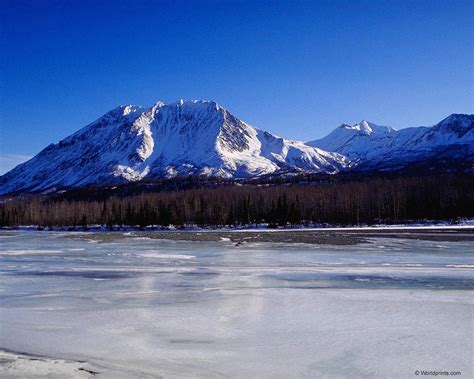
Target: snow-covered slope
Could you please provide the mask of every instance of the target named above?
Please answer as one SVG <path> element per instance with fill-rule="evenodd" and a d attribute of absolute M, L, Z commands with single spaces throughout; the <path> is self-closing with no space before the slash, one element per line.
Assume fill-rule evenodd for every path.
<path fill-rule="evenodd" d="M 392 128 L 384 126 L 380 126 L 364 120 L 359 123 L 354 125 L 343 124 L 326 136 L 318 140 L 307 142 L 308 145 L 318 147 L 330 151 L 345 151 L 341 154 L 357 158 L 362 154 L 371 150 L 373 142 L 376 139 L 392 138 L 392 137 L 396 131 Z"/>
<path fill-rule="evenodd" d="M 55 144 L 50 145 L 29 161 L 18 166 L 0 178 L 0 193 L 43 190 L 53 187 L 76 187 L 90 184 L 135 181 L 146 178 L 172 177 L 178 175 L 194 174 L 215 175 L 223 177 L 243 178 L 273 173 L 306 171 L 335 173 L 348 166 L 348 159 L 337 153 L 330 153 L 307 145 L 302 142 L 287 140 L 258 129 L 238 119 L 217 103 L 209 101 L 180 101 L 169 104 L 159 102 L 148 109 L 130 105 L 116 108 L 74 134 Z"/>
<path fill-rule="evenodd" d="M 360 168 L 368 169 L 373 168 L 392 169 L 419 160 L 434 159 L 441 157 L 471 159 L 474 153 L 474 115 L 453 114 L 432 127 L 418 127 L 402 129 L 397 131 L 389 127 L 383 127 L 364 121 L 353 126 L 344 124 L 339 127 L 322 139 L 307 142 L 308 145 L 331 151 L 337 152 L 347 157 Z"/>

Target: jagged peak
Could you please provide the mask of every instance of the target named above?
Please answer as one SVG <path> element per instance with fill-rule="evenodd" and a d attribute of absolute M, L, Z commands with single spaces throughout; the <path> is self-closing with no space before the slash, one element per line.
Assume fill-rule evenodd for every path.
<path fill-rule="evenodd" d="M 220 110 L 228 112 L 222 105 L 217 102 L 212 100 L 186 99 L 181 99 L 171 102 L 166 102 L 158 100 L 148 109 L 153 110 L 157 110 L 164 107 L 195 108 L 197 109 L 201 107 L 204 107 L 210 110 Z M 115 115 L 119 114 L 124 116 L 131 113 L 144 109 L 143 107 L 135 105 L 122 105 L 117 107 L 106 113 L 103 117 L 109 115 L 115 114 Z"/>
<path fill-rule="evenodd" d="M 343 129 L 348 129 L 363 132 L 369 134 L 373 132 L 371 125 L 372 126 L 377 126 L 365 120 L 363 120 L 359 123 L 355 123 L 357 124 L 352 125 L 345 123 L 344 123 L 338 128 Z"/>
<path fill-rule="evenodd" d="M 359 130 L 369 133 L 372 133 L 373 131 L 372 126 L 376 125 L 364 120 L 363 120 L 358 124 L 356 124 Z"/>
<path fill-rule="evenodd" d="M 453 113 L 438 123 L 439 124 L 444 124 L 460 121 L 474 122 L 474 114 L 467 114 Z"/>
<path fill-rule="evenodd" d="M 211 100 L 189 99 L 180 99 L 178 100 L 173 102 L 167 103 L 163 103 L 159 101 L 158 103 L 161 103 L 165 105 L 172 106 L 211 106 L 216 108 L 217 109 L 221 108 L 223 109 L 225 108 L 215 101 Z"/>
<path fill-rule="evenodd" d="M 167 105 L 166 104 L 166 103 L 162 101 L 158 100 L 159 101 L 156 101 L 152 107 L 153 108 L 159 108 Z"/>
<path fill-rule="evenodd" d="M 370 122 L 366 120 L 363 120 L 358 123 L 352 125 L 345 123 L 341 124 L 338 129 L 346 129 L 361 132 L 365 134 L 380 133 L 390 133 L 396 130 L 387 126 L 383 126 Z"/>
<path fill-rule="evenodd" d="M 156 113 L 162 109 L 167 109 L 173 113 L 173 109 L 179 109 L 180 112 L 191 113 L 196 112 L 196 114 L 204 112 L 212 112 L 229 113 L 225 108 L 218 103 L 214 101 L 206 100 L 192 100 L 180 99 L 173 102 L 166 103 L 162 101 L 158 101 L 150 108 L 149 108 L 152 113 Z"/>
<path fill-rule="evenodd" d="M 130 114 L 134 113 L 143 109 L 143 107 L 138 105 L 128 104 L 124 104 L 126 105 L 121 105 L 117 107 L 106 113 L 103 117 L 108 116 L 126 116 Z"/>

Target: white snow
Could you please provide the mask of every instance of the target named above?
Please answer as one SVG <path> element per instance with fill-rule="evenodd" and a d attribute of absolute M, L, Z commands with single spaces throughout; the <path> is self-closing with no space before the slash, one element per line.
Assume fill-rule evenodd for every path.
<path fill-rule="evenodd" d="M 352 126 L 344 124 L 323 138 L 306 143 L 311 146 L 319 147 L 325 150 L 337 152 L 353 160 L 369 165 L 379 165 L 390 166 L 390 162 L 398 162 L 411 161 L 425 157 L 431 158 L 444 148 L 448 147 L 458 147 L 474 153 L 474 115 L 454 115 L 448 117 L 433 127 L 415 127 L 402 129 L 397 131 L 392 128 L 363 121 Z"/>
<path fill-rule="evenodd" d="M 337 172 L 347 166 L 348 160 L 338 153 L 331 153 L 308 146 L 301 142 L 286 140 L 262 131 L 238 119 L 217 103 L 210 101 L 180 101 L 168 104 L 158 102 L 148 109 L 129 105 L 117 108 L 55 145 L 50 145 L 31 160 L 15 168 L 0 179 L 0 193 L 23 190 L 45 190 L 52 187 L 80 186 L 90 184 L 140 180 L 146 177 L 169 177 L 178 175 L 199 174 L 241 178 L 291 170 L 302 170 L 310 172 Z"/>
<path fill-rule="evenodd" d="M 7 378 L 46 378 L 53 379 L 76 378 L 91 378 L 91 372 L 97 372 L 89 365 L 77 362 L 32 355 L 27 355 L 19 353 L 4 351 L 0 351 L 0 376 Z"/>
<path fill-rule="evenodd" d="M 352 126 L 344 124 L 324 138 L 306 143 L 285 139 L 259 129 L 238 119 L 220 105 L 213 101 L 181 100 L 170 104 L 159 102 L 148 108 L 129 105 L 118 107 L 72 135 L 54 145 L 50 145 L 33 158 L 0 177 L 0 194 L 16 191 L 43 191 L 58 190 L 62 187 L 119 182 L 138 181 L 144 178 L 158 178 L 192 174 L 213 175 L 230 178 L 243 178 L 275 173 L 316 172 L 334 173 L 362 165 L 373 166 L 394 167 L 398 164 L 428 157 L 435 158 L 441 153 L 445 158 L 469 156 L 474 155 L 474 115 L 452 115 L 433 127 L 408 128 L 397 131 L 390 127 L 377 125 L 364 120 Z"/>

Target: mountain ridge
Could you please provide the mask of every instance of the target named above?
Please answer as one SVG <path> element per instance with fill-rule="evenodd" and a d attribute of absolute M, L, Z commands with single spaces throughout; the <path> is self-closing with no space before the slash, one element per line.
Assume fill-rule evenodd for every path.
<path fill-rule="evenodd" d="M 30 160 L 18 166 L 0 178 L 0 193 L 41 191 L 55 186 L 75 187 L 98 183 L 108 183 L 140 180 L 145 177 L 152 178 L 173 177 L 179 175 L 200 175 L 242 178 L 282 172 L 322 172 L 335 173 L 345 168 L 349 163 L 345 157 L 306 145 L 302 142 L 284 139 L 245 123 L 216 102 L 198 100 L 180 101 L 167 104 L 160 101 L 148 108 L 130 105 L 115 108 L 57 144 L 51 144 Z"/>
<path fill-rule="evenodd" d="M 436 160 L 438 154 L 449 147 L 451 151 L 457 150 L 469 160 L 474 152 L 474 115 L 464 114 L 452 114 L 431 127 L 425 126 L 405 128 L 398 130 L 391 128 L 377 133 L 362 131 L 355 127 L 341 129 L 337 128 L 323 138 L 307 142 L 308 145 L 321 148 L 325 150 L 337 152 L 347 157 L 352 161 L 358 161 L 357 169 L 395 169 L 414 162 L 420 159 L 431 159 Z"/>
<path fill-rule="evenodd" d="M 44 191 L 53 188 L 81 187 L 93 184 L 109 184 L 192 175 L 215 176 L 225 178 L 240 179 L 271 175 L 294 175 L 304 173 L 324 173 L 335 174 L 342 171 L 395 170 L 420 162 L 428 166 L 442 159 L 444 165 L 449 167 L 449 160 L 463 163 L 464 169 L 474 171 L 474 115 L 453 114 L 431 127 L 418 127 L 396 130 L 388 126 L 381 126 L 365 120 L 353 125 L 343 124 L 321 139 L 305 142 L 286 139 L 255 127 L 239 119 L 217 102 L 200 100 L 179 100 L 171 103 L 157 102 L 150 107 L 124 105 L 117 107 L 55 144 L 50 144 L 30 160 L 19 165 L 0 178 L 0 194 Z"/>

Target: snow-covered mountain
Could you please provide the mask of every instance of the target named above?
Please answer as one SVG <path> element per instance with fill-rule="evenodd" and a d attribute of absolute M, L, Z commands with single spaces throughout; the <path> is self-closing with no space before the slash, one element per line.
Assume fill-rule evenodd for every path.
<path fill-rule="evenodd" d="M 357 158 L 362 154 L 370 151 L 373 143 L 372 141 L 383 136 L 390 138 L 396 132 L 392 127 L 380 126 L 364 120 L 355 125 L 343 124 L 337 128 L 328 135 L 318 140 L 310 141 L 306 143 L 311 146 L 325 146 L 323 149 L 330 151 L 344 151 L 344 155 L 350 156 L 353 158 Z"/>
<path fill-rule="evenodd" d="M 0 193 L 41 191 L 52 188 L 77 187 L 93 184 L 107 184 L 136 181 L 146 178 L 162 178 L 193 174 L 231 178 L 245 178 L 271 174 L 319 172 L 336 173 L 342 170 L 394 170 L 416 163 L 428 161 L 430 165 L 440 163 L 447 167 L 456 160 L 469 170 L 474 171 L 474 115 L 453 114 L 433 127 L 417 127 L 398 130 L 364 121 L 354 125 L 343 124 L 324 138 L 305 143 L 281 138 L 243 122 L 217 103 L 210 101 L 180 101 L 168 104 L 159 102 L 148 108 L 130 105 L 118 107 L 56 144 L 51 144 L 33 158 L 0 177 Z"/>
<path fill-rule="evenodd" d="M 190 174 L 214 175 L 231 178 L 242 178 L 282 172 L 320 172 L 335 173 L 348 166 L 349 162 L 347 158 L 337 153 L 330 153 L 297 141 L 287 140 L 258 129 L 240 120 L 217 103 L 210 101 L 181 101 L 169 104 L 158 102 L 150 108 L 129 105 L 116 108 L 57 144 L 51 144 L 32 159 L 18 166 L 0 178 L 0 194 L 43 190 L 54 187 L 75 187 L 94 184 L 135 181 L 145 178 L 159 178 Z"/>
<path fill-rule="evenodd" d="M 325 137 L 317 140 L 307 142 L 308 145 L 331 151 L 337 152 L 349 158 L 355 168 L 368 170 L 374 168 L 388 170 L 399 168 L 417 161 L 432 160 L 435 164 L 437 159 L 461 159 L 474 163 L 474 115 L 453 114 L 432 127 L 416 127 L 397 130 L 385 126 L 381 126 L 365 121 L 352 126 L 343 124 Z"/>

